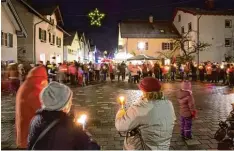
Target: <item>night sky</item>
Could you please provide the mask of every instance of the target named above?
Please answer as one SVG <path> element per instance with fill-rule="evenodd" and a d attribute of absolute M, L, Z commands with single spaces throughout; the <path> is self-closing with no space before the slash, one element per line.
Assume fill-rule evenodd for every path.
<path fill-rule="evenodd" d="M 33 6 L 42 7 L 46 5 L 48 6 L 55 5 L 59 5 L 64 21 L 64 29 L 68 31 L 72 31 L 76 30 L 85 32 L 88 37 L 92 39 L 97 48 L 102 51 L 106 50 L 109 51 L 113 51 L 117 48 L 118 30 L 118 22 L 122 20 L 131 19 L 135 19 L 148 20 L 148 16 L 151 14 L 153 15 L 155 20 L 172 20 L 173 11 L 175 7 L 197 7 L 204 8 L 204 0 L 32 0 Z M 106 14 L 101 27 L 96 27 L 90 26 L 90 21 L 87 15 L 93 9 L 98 8 L 102 12 Z M 215 0 L 215 8 L 234 8 L 234 0 Z"/>

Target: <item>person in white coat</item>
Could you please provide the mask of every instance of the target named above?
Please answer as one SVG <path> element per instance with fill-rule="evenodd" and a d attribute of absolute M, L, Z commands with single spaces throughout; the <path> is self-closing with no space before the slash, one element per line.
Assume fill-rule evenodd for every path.
<path fill-rule="evenodd" d="M 161 90 L 161 86 L 158 80 L 154 78 L 148 77 L 142 80 L 139 85 L 139 89 L 143 92 L 142 98 L 137 101 L 129 107 L 127 111 L 121 108 L 116 115 L 115 124 L 117 131 L 122 132 L 126 132 L 127 135 L 124 141 L 124 150 L 169 150 L 174 124 L 176 118 L 173 105 L 172 105 L 171 101 L 165 99 Z"/>

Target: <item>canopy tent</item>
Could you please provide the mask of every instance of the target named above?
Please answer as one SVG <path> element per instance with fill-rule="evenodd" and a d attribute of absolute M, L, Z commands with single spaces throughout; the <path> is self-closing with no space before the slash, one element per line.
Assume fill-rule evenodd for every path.
<path fill-rule="evenodd" d="M 108 63 L 112 61 L 112 59 L 103 58 L 105 59 L 101 60 L 102 63 Z"/>
<path fill-rule="evenodd" d="M 127 61 L 136 60 L 159 60 L 157 58 L 150 56 L 142 54 L 135 56 L 127 59 Z"/>
<path fill-rule="evenodd" d="M 129 58 L 133 57 L 133 55 L 129 53 L 123 52 L 119 52 L 115 55 L 114 60 L 117 61 L 125 61 Z"/>

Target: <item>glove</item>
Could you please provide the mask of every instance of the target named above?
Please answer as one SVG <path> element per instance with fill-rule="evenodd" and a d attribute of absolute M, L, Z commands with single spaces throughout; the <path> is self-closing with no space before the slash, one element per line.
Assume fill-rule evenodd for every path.
<path fill-rule="evenodd" d="M 198 111 L 194 110 L 191 112 L 192 118 L 197 118 L 197 112 Z"/>

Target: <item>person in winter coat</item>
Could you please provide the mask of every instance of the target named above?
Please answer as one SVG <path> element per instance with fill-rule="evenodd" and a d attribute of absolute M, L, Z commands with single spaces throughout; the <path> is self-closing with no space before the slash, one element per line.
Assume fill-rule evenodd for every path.
<path fill-rule="evenodd" d="M 93 141 L 91 139 L 87 133 L 80 127 L 74 122 L 74 118 L 68 116 L 71 108 L 72 102 L 73 93 L 69 87 L 60 83 L 56 82 L 51 82 L 47 87 L 43 89 L 40 95 L 41 102 L 43 107 L 39 110 L 37 112 L 31 123 L 28 138 L 28 149 L 31 150 L 89 150 L 93 149 L 97 150 L 100 149 L 99 145 Z M 43 135 L 43 131 L 48 128 L 48 131 Z"/>
<path fill-rule="evenodd" d="M 71 85 L 75 85 L 76 79 L 77 71 L 76 67 L 74 63 L 72 63 L 68 68 L 68 72 L 70 76 L 70 81 Z"/>
<path fill-rule="evenodd" d="M 178 94 L 178 100 L 180 108 L 180 113 L 181 131 L 181 136 L 186 139 L 191 139 L 192 137 L 192 118 L 194 118 L 196 117 L 195 102 L 192 93 L 191 83 L 189 81 L 185 81 L 181 83 L 181 88 Z"/>
<path fill-rule="evenodd" d="M 16 93 L 18 90 L 20 85 L 19 74 L 18 69 L 18 65 L 15 63 L 10 63 L 7 68 L 7 77 L 9 81 L 9 89 L 12 94 L 16 94 Z"/>
<path fill-rule="evenodd" d="M 17 93 L 16 98 L 16 126 L 16 143 L 17 147 L 22 149 L 26 149 L 27 145 L 27 138 L 30 122 L 35 114 L 35 113 L 41 106 L 39 98 L 39 95 L 42 89 L 48 84 L 47 78 L 46 68 L 42 66 L 40 66 L 33 68 L 28 74 L 28 75 L 26 79 L 20 87 Z"/>
<path fill-rule="evenodd" d="M 18 67 L 18 71 L 19 75 L 20 85 L 22 84 L 25 78 L 25 74 L 26 74 L 23 64 L 19 64 Z"/>
<path fill-rule="evenodd" d="M 141 99 L 137 101 L 129 107 L 127 111 L 120 109 L 116 115 L 115 124 L 117 131 L 122 132 L 128 132 L 126 138 L 124 142 L 124 149 L 127 150 L 169 150 L 170 142 L 172 135 L 174 124 L 176 118 L 173 106 L 170 101 L 165 99 L 161 90 L 161 86 L 158 80 L 151 77 L 147 77 L 142 80 L 139 85 L 139 89 L 144 93 Z M 134 132 L 139 131 L 133 135 L 129 131 Z"/>

